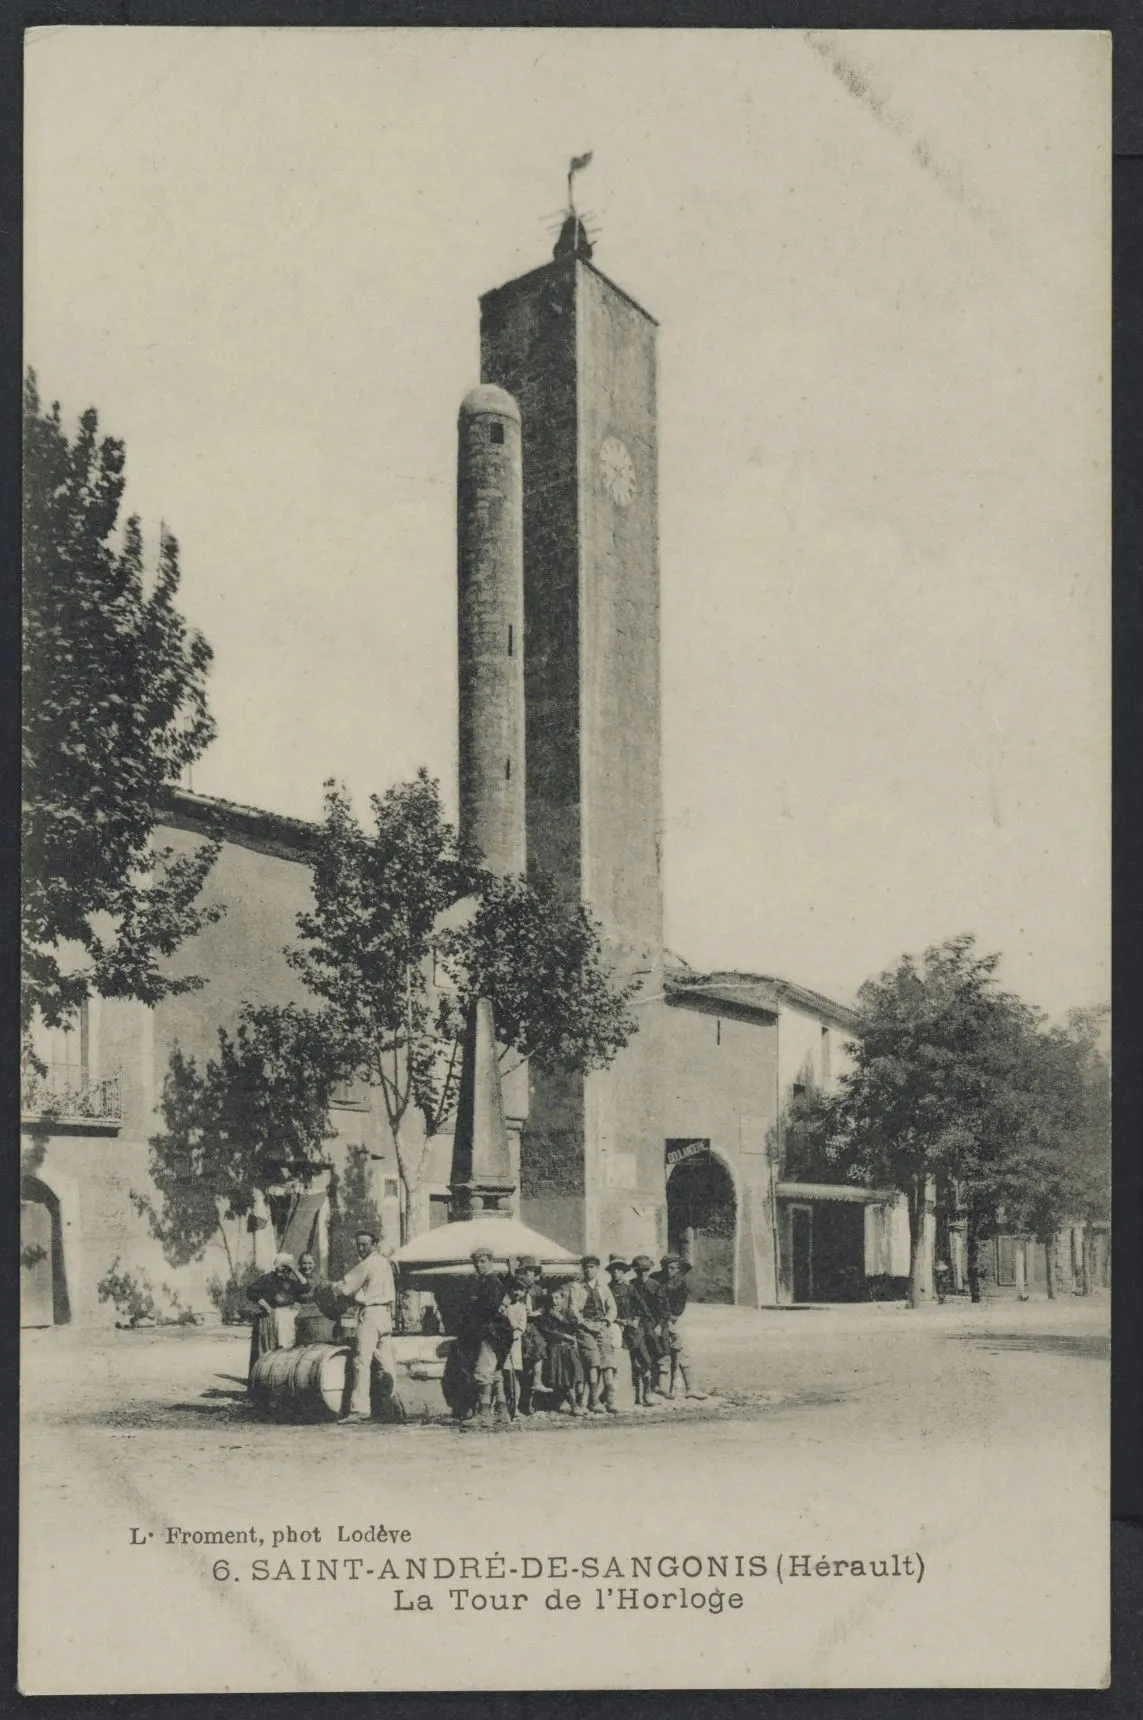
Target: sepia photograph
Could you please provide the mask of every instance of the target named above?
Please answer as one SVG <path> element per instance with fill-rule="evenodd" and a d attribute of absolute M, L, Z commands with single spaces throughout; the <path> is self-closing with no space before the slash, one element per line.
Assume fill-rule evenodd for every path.
<path fill-rule="evenodd" d="M 1101 32 L 123 27 L 32 29 L 25 38 L 19 1684 L 25 1695 L 783 1688 L 1102 1688 L 1109 1681 L 1111 40 Z"/>

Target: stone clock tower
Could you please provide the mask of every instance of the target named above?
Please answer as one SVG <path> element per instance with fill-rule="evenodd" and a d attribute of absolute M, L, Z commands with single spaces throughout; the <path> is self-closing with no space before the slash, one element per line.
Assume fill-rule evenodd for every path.
<path fill-rule="evenodd" d="M 588 902 L 606 930 L 606 953 L 618 973 L 640 976 L 645 1002 L 638 1008 L 640 1032 L 608 1071 L 570 1080 L 533 1070 L 529 1119 L 521 1149 L 521 1217 L 571 1247 L 656 1248 L 663 1235 L 664 1175 L 657 997 L 662 993 L 662 894 L 660 868 L 660 693 L 655 320 L 593 265 L 591 246 L 577 216 L 568 215 L 551 263 L 483 296 L 481 303 L 481 382 L 505 390 L 519 408 L 522 430 L 526 850 L 528 865 L 554 875 L 572 895 Z"/>

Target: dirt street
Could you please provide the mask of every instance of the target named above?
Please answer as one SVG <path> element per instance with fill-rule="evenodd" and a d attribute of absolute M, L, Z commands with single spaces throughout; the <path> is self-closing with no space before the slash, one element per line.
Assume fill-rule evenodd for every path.
<path fill-rule="evenodd" d="M 687 1338 L 711 1401 L 605 1421 L 546 1417 L 512 1432 L 461 1435 L 446 1425 L 284 1427 L 259 1422 L 246 1402 L 244 1332 L 25 1333 L 23 1366 L 21 1686 L 29 1692 L 842 1685 L 1089 1685 L 1102 1677 L 1107 1615 L 1107 1301 L 1098 1299 L 909 1310 L 876 1306 L 781 1312 L 693 1306 Z"/>

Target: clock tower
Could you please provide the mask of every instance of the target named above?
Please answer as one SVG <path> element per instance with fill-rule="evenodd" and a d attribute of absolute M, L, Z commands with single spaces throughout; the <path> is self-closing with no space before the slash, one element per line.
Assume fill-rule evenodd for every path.
<path fill-rule="evenodd" d="M 569 213 L 550 263 L 484 296 L 481 301 L 481 382 L 508 391 L 520 409 L 522 464 L 526 842 L 528 866 L 552 874 L 573 897 L 585 900 L 605 929 L 605 954 L 618 975 L 639 979 L 646 1002 L 636 1006 L 641 1029 L 610 1069 L 583 1078 L 532 1070 L 529 1120 L 521 1146 L 521 1217 L 572 1247 L 656 1247 L 663 1233 L 664 1173 L 657 999 L 662 993 L 662 896 L 660 862 L 660 693 L 655 320 L 593 265 L 591 246 L 579 218 Z"/>

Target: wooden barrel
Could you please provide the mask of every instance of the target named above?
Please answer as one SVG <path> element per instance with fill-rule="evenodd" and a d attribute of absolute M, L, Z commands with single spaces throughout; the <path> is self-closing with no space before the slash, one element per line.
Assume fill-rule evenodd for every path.
<path fill-rule="evenodd" d="M 318 1421 L 334 1419 L 342 1413 L 346 1395 L 348 1352 L 347 1347 L 328 1344 L 313 1344 L 298 1348 L 269 1351 L 257 1360 L 250 1381 L 251 1396 L 264 1413 L 284 1419 Z"/>

